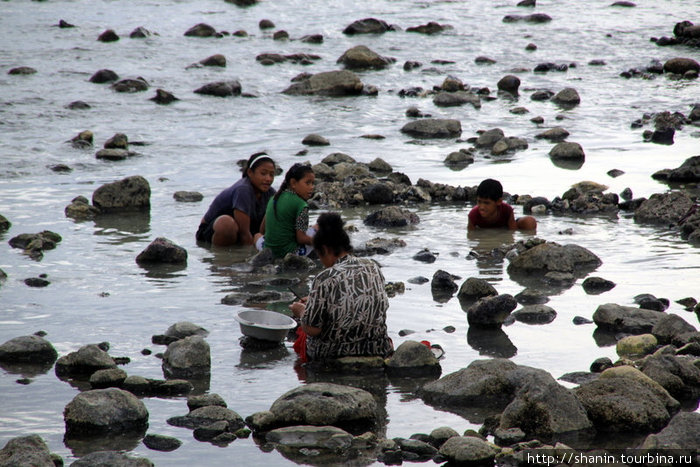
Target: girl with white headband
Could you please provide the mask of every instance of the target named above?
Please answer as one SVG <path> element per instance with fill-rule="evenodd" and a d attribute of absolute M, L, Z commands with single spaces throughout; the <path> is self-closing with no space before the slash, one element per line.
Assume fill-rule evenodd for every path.
<path fill-rule="evenodd" d="M 213 201 L 200 223 L 196 236 L 197 242 L 219 246 L 244 245 L 253 245 L 255 234 L 264 231 L 264 219 L 266 207 L 269 200 L 275 195 L 275 189 L 271 187 L 275 174 L 275 164 L 272 158 L 264 153 L 256 153 L 251 156 L 244 167 L 242 178 L 234 184 L 221 192 Z"/>

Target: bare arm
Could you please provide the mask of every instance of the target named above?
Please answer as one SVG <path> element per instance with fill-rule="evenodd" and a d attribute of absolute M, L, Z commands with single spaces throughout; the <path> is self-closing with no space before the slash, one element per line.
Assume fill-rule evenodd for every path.
<path fill-rule="evenodd" d="M 296 230 L 296 240 L 298 244 L 308 245 L 312 245 L 313 243 L 313 237 L 310 236 L 306 234 L 306 232 L 300 230 Z"/>
<path fill-rule="evenodd" d="M 472 222 L 470 218 L 468 222 L 468 231 L 473 231 L 477 229 L 477 225 L 476 227 Z"/>
<path fill-rule="evenodd" d="M 513 213 L 512 211 L 508 220 L 508 229 L 511 230 L 517 230 L 518 226 Z"/>
<path fill-rule="evenodd" d="M 292 303 L 289 307 L 295 317 L 301 319 L 306 311 L 306 301 L 308 300 L 308 296 L 298 301 Z M 312 337 L 318 336 L 321 332 L 321 328 L 302 324 L 302 328 L 304 332 L 308 335 Z"/>
<path fill-rule="evenodd" d="M 239 210 L 234 209 L 234 216 L 233 216 L 237 223 L 239 228 L 239 242 L 244 245 L 253 245 L 253 236 L 250 230 L 250 216 Z"/>

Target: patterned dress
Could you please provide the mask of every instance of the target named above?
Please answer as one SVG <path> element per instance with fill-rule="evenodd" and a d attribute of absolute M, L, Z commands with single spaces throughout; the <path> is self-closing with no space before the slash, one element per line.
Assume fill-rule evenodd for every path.
<path fill-rule="evenodd" d="M 317 360 L 350 356 L 389 356 L 393 351 L 392 344 L 387 334 L 386 315 L 388 300 L 384 287 L 384 278 L 376 263 L 370 260 L 357 258 L 351 255 L 346 255 L 338 260 L 336 264 L 317 275 L 313 282 L 302 321 L 305 325 L 321 328 L 321 333 L 315 337 L 309 336 L 307 340 L 307 355 L 310 360 Z"/>

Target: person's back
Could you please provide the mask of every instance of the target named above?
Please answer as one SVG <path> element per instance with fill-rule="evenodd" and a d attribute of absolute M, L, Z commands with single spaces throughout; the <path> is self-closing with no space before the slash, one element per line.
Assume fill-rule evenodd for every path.
<path fill-rule="evenodd" d="M 277 199 L 271 199 L 268 204 L 265 216 L 265 225 L 264 246 L 271 249 L 275 257 L 282 257 L 291 252 L 295 251 L 299 246 L 296 237 L 296 231 L 301 230 L 306 231 L 308 227 L 308 206 L 306 202 L 293 192 L 289 191 L 283 191 Z M 298 221 L 301 216 L 306 216 L 306 226 L 300 225 Z"/>

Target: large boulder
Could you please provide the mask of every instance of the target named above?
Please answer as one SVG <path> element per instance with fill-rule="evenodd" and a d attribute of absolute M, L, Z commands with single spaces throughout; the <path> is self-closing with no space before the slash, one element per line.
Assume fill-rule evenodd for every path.
<path fill-rule="evenodd" d="M 382 69 L 395 62 L 395 58 L 382 56 L 363 45 L 359 45 L 347 50 L 338 58 L 337 63 L 342 64 L 348 69 L 354 70 L 377 69 Z"/>
<path fill-rule="evenodd" d="M 700 369 L 693 364 L 693 360 L 687 357 L 670 355 L 652 355 L 645 359 L 640 368 L 643 373 L 658 383 L 674 397 L 678 399 L 691 399 L 696 400 L 700 395 Z"/>
<path fill-rule="evenodd" d="M 163 356 L 162 370 L 166 378 L 192 378 L 205 377 L 211 374 L 211 360 L 209 344 L 200 336 L 191 336 L 176 341 L 168 345 L 167 349 Z"/>
<path fill-rule="evenodd" d="M 666 425 L 673 414 L 677 412 L 680 406 L 677 400 L 671 397 L 665 389 L 639 371 L 631 367 L 615 367 L 604 371 L 598 379 L 580 386 L 574 390 L 576 396 L 585 407 L 588 417 L 599 431 L 608 432 L 648 433 L 657 431 Z"/>
<path fill-rule="evenodd" d="M 448 119 L 443 119 L 427 118 L 409 122 L 402 127 L 401 132 L 417 138 L 451 138 L 460 136 L 462 131 L 460 120 Z"/>
<path fill-rule="evenodd" d="M 154 263 L 181 264 L 187 262 L 187 251 L 182 247 L 163 237 L 158 237 L 145 248 L 136 258 L 136 262 L 140 264 L 156 264 Z"/>
<path fill-rule="evenodd" d="M 700 431 L 700 413 L 694 412 L 680 412 L 673 417 L 666 427 L 659 432 L 654 434 L 650 434 L 639 447 L 646 450 L 667 449 L 678 449 L 687 450 L 697 455 L 700 450 L 700 437 L 697 436 Z"/>
<path fill-rule="evenodd" d="M 512 295 L 508 294 L 500 294 L 502 295 L 482 297 L 467 309 L 467 319 L 470 326 L 485 327 L 500 327 L 510 315 L 513 310 L 517 307 L 518 303 Z"/>
<path fill-rule="evenodd" d="M 58 376 L 89 375 L 99 370 L 116 368 L 116 364 L 113 358 L 106 352 L 96 345 L 92 344 L 81 347 L 78 351 L 70 353 L 58 359 L 55 366 L 55 371 Z"/>
<path fill-rule="evenodd" d="M 149 414 L 143 402 L 131 393 L 117 388 L 110 388 L 86 391 L 77 395 L 64 409 L 64 418 L 67 435 L 75 436 L 111 433 L 118 433 L 143 430 L 147 427 Z"/>
<path fill-rule="evenodd" d="M 49 448 L 41 437 L 37 435 L 29 435 L 10 439 L 0 451 L 0 465 L 9 467 L 14 466 L 51 467 L 55 467 Z"/>
<path fill-rule="evenodd" d="M 663 66 L 664 72 L 668 72 L 682 75 L 688 71 L 700 72 L 700 64 L 695 60 L 691 58 L 673 58 L 666 61 Z"/>
<path fill-rule="evenodd" d="M 642 203 L 634 212 L 634 220 L 637 222 L 668 225 L 678 223 L 689 211 L 696 204 L 685 192 L 675 191 L 666 193 L 656 193 Z"/>
<path fill-rule="evenodd" d="M 92 200 L 92 204 L 102 212 L 116 212 L 134 210 L 150 210 L 150 199 L 151 191 L 150 186 L 147 180 L 140 176 L 131 176 L 116 182 L 109 183 L 101 186 L 93 193 Z"/>
<path fill-rule="evenodd" d="M 332 71 L 315 74 L 307 78 L 296 82 L 283 91 L 284 94 L 293 95 L 310 95 L 333 96 L 335 97 L 359 95 L 362 91 L 364 86 L 359 77 L 353 72 L 346 70 L 340 71 Z"/>
<path fill-rule="evenodd" d="M 543 438 L 565 433 L 590 430 L 591 425 L 582 406 L 571 391 L 557 383 L 551 375 L 543 370 L 518 365 L 505 359 L 476 360 L 466 368 L 445 376 L 439 380 L 425 385 L 418 393 L 428 403 L 458 414 L 468 414 L 476 408 L 503 409 L 499 427 L 505 429 L 520 427 L 528 436 Z"/>
<path fill-rule="evenodd" d="M 654 326 L 650 332 L 663 344 L 671 343 L 677 337 L 687 333 L 697 332 L 696 328 L 690 324 L 681 317 L 675 314 L 663 314 L 662 316 Z"/>
<path fill-rule="evenodd" d="M 599 305 L 593 315 L 593 319 L 597 326 L 604 330 L 612 332 L 622 332 L 632 334 L 640 334 L 651 333 L 654 326 L 665 315 L 657 311 L 619 305 L 612 303 Z"/>
<path fill-rule="evenodd" d="M 553 242 L 545 242 L 526 250 L 515 257 L 510 263 L 507 269 L 509 274 L 514 276 L 525 275 L 544 275 L 551 272 L 569 273 L 579 277 L 584 276 L 602 264 L 601 260 L 594 254 L 586 248 L 573 244 L 563 245 Z"/>
<path fill-rule="evenodd" d="M 0 345 L 0 362 L 13 363 L 28 363 L 37 364 L 52 363 L 56 361 L 58 355 L 51 343 L 39 336 L 34 335 L 24 336 L 14 338 Z"/>
<path fill-rule="evenodd" d="M 272 405 L 268 411 L 258 413 L 246 418 L 247 424 L 255 431 L 266 431 L 274 428 L 297 425 L 309 425 L 322 426 L 329 425 L 344 428 L 360 426 L 372 426 L 376 424 L 379 416 L 377 403 L 369 392 L 351 387 L 328 383 L 311 383 L 291 390 L 279 397 Z"/>

